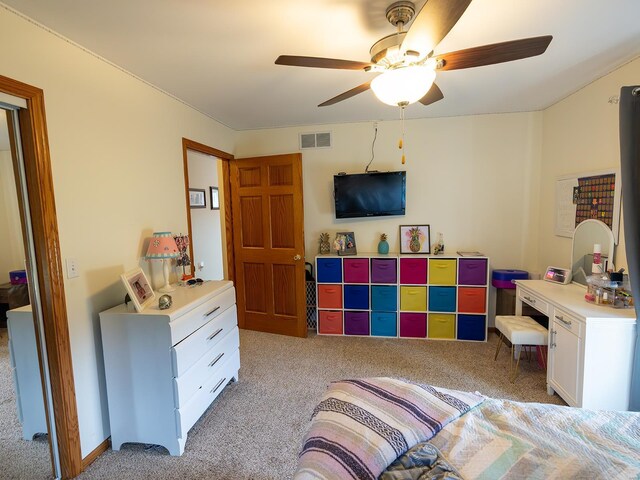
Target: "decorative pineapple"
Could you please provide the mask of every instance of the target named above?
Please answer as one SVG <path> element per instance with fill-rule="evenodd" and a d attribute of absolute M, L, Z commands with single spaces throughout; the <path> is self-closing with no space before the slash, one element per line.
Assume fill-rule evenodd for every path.
<path fill-rule="evenodd" d="M 329 234 L 327 233 L 321 233 L 320 238 L 320 240 L 319 253 L 324 255 L 325 254 L 329 254 L 331 250 L 329 239 Z"/>
<path fill-rule="evenodd" d="M 387 241 L 387 235 L 383 232 L 380 236 L 380 240 L 378 244 L 378 253 L 383 254 L 388 254 L 389 250 L 389 245 Z"/>
<path fill-rule="evenodd" d="M 420 240 L 421 234 L 419 227 L 414 227 L 409 230 L 410 240 L 409 245 L 409 249 L 414 253 L 418 253 L 421 248 Z"/>

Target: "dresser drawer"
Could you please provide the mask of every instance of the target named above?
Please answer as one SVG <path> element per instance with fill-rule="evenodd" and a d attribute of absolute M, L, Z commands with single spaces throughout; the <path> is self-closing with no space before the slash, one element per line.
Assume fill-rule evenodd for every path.
<path fill-rule="evenodd" d="M 344 259 L 343 265 L 344 271 L 344 283 L 369 283 L 369 259 L 365 258 L 358 258 L 356 259 Z"/>
<path fill-rule="evenodd" d="M 523 290 L 519 290 L 518 293 L 519 298 L 522 302 L 526 303 L 534 308 L 538 311 L 546 315 L 550 315 L 550 311 L 549 304 L 543 300 L 536 296 Z"/>
<path fill-rule="evenodd" d="M 235 289 L 231 288 L 207 300 L 187 313 L 170 322 L 171 336 L 172 345 L 176 345 L 208 322 L 214 319 L 235 304 Z M 203 288 L 201 287 L 190 287 L 193 288 Z"/>
<path fill-rule="evenodd" d="M 203 387 L 182 407 L 175 410 L 176 414 L 177 431 L 180 438 L 186 438 L 188 432 L 213 401 L 223 390 L 230 380 L 236 376 L 240 366 L 239 352 L 237 350 L 207 381 Z"/>
<path fill-rule="evenodd" d="M 182 375 L 174 379 L 175 406 L 178 408 L 185 405 L 198 390 L 202 388 L 205 383 L 208 383 L 208 379 L 239 349 L 239 329 L 236 327 L 229 332 L 216 344 L 209 350 L 190 368 Z"/>
<path fill-rule="evenodd" d="M 485 313 L 486 309 L 486 288 L 480 287 L 460 287 L 458 290 L 458 311 L 466 313 Z"/>
<path fill-rule="evenodd" d="M 178 377 L 188 370 L 206 352 L 223 339 L 227 333 L 234 329 L 237 325 L 237 321 L 236 306 L 234 305 L 221 314 L 178 344 L 171 349 L 173 377 Z"/>
<path fill-rule="evenodd" d="M 429 271 L 429 284 L 434 285 L 456 285 L 456 259 L 430 259 L 428 271 Z"/>

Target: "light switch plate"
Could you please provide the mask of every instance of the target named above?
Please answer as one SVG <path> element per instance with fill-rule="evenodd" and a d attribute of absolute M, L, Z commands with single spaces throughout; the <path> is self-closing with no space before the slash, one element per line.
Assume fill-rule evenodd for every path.
<path fill-rule="evenodd" d="M 67 278 L 72 279 L 70 278 L 75 278 L 79 276 L 78 264 L 76 259 L 68 258 L 66 260 Z"/>

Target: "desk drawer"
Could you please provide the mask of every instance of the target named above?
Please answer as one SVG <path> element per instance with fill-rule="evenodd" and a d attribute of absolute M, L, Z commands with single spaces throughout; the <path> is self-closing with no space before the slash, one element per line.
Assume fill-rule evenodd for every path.
<path fill-rule="evenodd" d="M 188 432 L 213 401 L 222 391 L 232 378 L 236 377 L 240 366 L 239 353 L 237 350 L 205 383 L 205 385 L 181 408 L 175 410 L 176 414 L 177 431 L 180 438 L 186 438 Z"/>
<path fill-rule="evenodd" d="M 526 303 L 534 308 L 541 313 L 546 315 L 550 315 L 550 311 L 549 304 L 540 298 L 533 294 L 523 290 L 519 290 L 518 294 L 519 298 L 522 302 Z"/>
<path fill-rule="evenodd" d="M 567 330 L 575 335 L 579 338 L 583 338 L 584 332 L 584 326 L 583 322 L 579 320 L 574 316 L 562 309 L 554 306 L 553 311 L 553 322 L 563 327 Z"/>
<path fill-rule="evenodd" d="M 232 307 L 226 310 L 218 317 L 211 321 L 178 344 L 171 349 L 173 376 L 178 377 L 185 372 L 210 349 L 224 338 L 228 332 L 234 329 L 237 325 L 237 317 L 235 304 Z"/>
<path fill-rule="evenodd" d="M 209 350 L 190 368 L 181 376 L 173 379 L 174 385 L 175 408 L 179 408 L 185 405 L 188 401 L 208 380 L 215 372 L 219 368 L 239 349 L 239 331 L 236 326 L 220 341 Z"/>
<path fill-rule="evenodd" d="M 236 303 L 235 298 L 235 289 L 231 288 L 211 298 L 187 313 L 170 322 L 171 336 L 172 345 L 176 345 L 208 322 L 214 319 Z M 199 287 L 190 287 L 193 288 L 201 288 Z"/>

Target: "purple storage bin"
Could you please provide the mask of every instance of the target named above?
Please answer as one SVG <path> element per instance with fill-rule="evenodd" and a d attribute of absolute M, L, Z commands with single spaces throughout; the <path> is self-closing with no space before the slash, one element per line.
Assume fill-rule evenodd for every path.
<path fill-rule="evenodd" d="M 344 271 L 344 283 L 369 283 L 369 259 L 356 258 L 358 259 L 344 259 L 343 263 Z"/>
<path fill-rule="evenodd" d="M 369 312 L 353 311 L 344 311 L 344 335 L 369 335 Z"/>
<path fill-rule="evenodd" d="M 459 259 L 458 284 L 463 285 L 486 285 L 487 281 L 487 259 L 467 259 Z"/>
<path fill-rule="evenodd" d="M 371 261 L 371 283 L 387 283 L 392 284 L 397 282 L 397 268 L 396 259 L 385 259 L 373 258 Z"/>
<path fill-rule="evenodd" d="M 506 269 L 500 270 L 493 270 L 492 277 L 492 285 L 497 288 L 511 289 L 515 289 L 516 287 L 515 283 L 512 282 L 512 280 L 528 279 L 528 271 Z"/>
<path fill-rule="evenodd" d="M 400 313 L 400 337 L 426 338 L 427 327 L 426 314 L 422 313 L 404 313 Z"/>
<path fill-rule="evenodd" d="M 400 258 L 400 284 L 426 284 L 427 278 L 427 258 Z"/>

